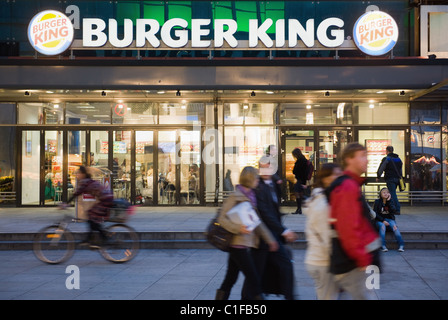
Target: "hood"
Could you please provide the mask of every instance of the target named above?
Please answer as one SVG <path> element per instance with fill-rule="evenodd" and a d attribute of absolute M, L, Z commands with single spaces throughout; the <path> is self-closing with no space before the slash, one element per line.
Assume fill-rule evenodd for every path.
<path fill-rule="evenodd" d="M 395 153 L 390 153 L 386 156 L 389 157 L 394 158 L 398 158 L 399 156 Z"/>

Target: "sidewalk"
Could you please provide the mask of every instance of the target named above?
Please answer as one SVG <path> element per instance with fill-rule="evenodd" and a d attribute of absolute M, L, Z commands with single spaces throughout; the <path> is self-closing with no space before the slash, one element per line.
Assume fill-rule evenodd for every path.
<path fill-rule="evenodd" d="M 139 232 L 166 231 L 188 231 L 199 232 L 204 231 L 209 221 L 216 213 L 218 207 L 162 207 L 138 207 L 135 215 L 131 217 L 128 223 Z M 42 227 L 55 222 L 62 218 L 64 214 L 74 215 L 74 207 L 64 211 L 53 208 L 0 208 L 0 233 L 25 232 L 36 232 Z M 448 232 L 448 207 L 436 206 L 404 206 L 401 215 L 396 216 L 397 223 L 401 231 L 430 232 Z M 297 232 L 303 232 L 306 217 L 302 215 L 293 215 L 294 207 L 282 207 L 282 212 L 287 213 L 284 217 L 284 225 Z M 70 226 L 71 231 L 84 231 L 86 223 L 77 223 Z"/>

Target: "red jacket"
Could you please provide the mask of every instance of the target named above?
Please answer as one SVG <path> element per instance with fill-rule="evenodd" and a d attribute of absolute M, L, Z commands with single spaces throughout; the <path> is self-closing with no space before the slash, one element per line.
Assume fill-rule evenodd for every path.
<path fill-rule="evenodd" d="M 376 240 L 378 236 L 370 223 L 363 214 L 363 207 L 360 201 L 361 192 L 360 188 L 364 182 L 365 179 L 358 176 L 349 171 L 345 171 L 344 174 L 350 176 L 352 179 L 346 179 L 332 191 L 330 200 L 331 210 L 331 218 L 330 222 L 334 225 L 335 229 L 338 233 L 341 244 L 347 255 L 355 261 L 358 267 L 366 267 L 372 263 L 372 255 L 366 250 L 366 246 Z"/>

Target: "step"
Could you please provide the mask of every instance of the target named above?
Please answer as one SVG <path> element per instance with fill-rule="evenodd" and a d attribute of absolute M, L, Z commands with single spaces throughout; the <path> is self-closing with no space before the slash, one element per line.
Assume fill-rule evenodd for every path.
<path fill-rule="evenodd" d="M 137 232 L 140 239 L 141 248 L 146 249 L 207 249 L 212 247 L 205 239 L 204 232 L 180 231 L 167 231 L 163 232 Z M 406 249 L 448 249 L 448 232 L 432 232 L 426 231 L 424 232 L 412 231 L 410 232 L 402 232 L 403 237 Z M 31 250 L 35 233 L 0 233 L 0 250 Z M 298 232 L 299 239 L 290 246 L 294 249 L 306 249 L 306 242 L 304 232 Z M 396 242 L 393 233 L 387 232 L 386 239 L 388 248 L 393 250 L 397 248 Z M 86 238 L 87 232 L 73 232 L 76 240 L 79 241 Z"/>

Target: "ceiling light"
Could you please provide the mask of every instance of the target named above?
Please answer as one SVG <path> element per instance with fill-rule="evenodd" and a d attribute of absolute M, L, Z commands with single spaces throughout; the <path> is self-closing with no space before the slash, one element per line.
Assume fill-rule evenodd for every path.
<path fill-rule="evenodd" d="M 311 109 L 311 105 L 307 105 L 306 108 L 307 109 Z"/>
<path fill-rule="evenodd" d="M 371 109 L 373 109 L 375 107 L 374 104 L 370 104 L 369 107 Z"/>
<path fill-rule="evenodd" d="M 248 109 L 249 108 L 248 105 L 244 105 L 243 107 L 244 109 Z"/>
<path fill-rule="evenodd" d="M 59 108 L 59 104 L 54 104 L 54 109 L 58 109 Z"/>
<path fill-rule="evenodd" d="M 375 93 L 380 94 L 384 93 L 384 91 L 378 91 Z"/>
<path fill-rule="evenodd" d="M 272 91 L 266 91 L 266 94 L 274 94 L 274 92 Z"/>
<path fill-rule="evenodd" d="M 158 91 L 157 94 L 165 94 L 165 91 Z"/>

